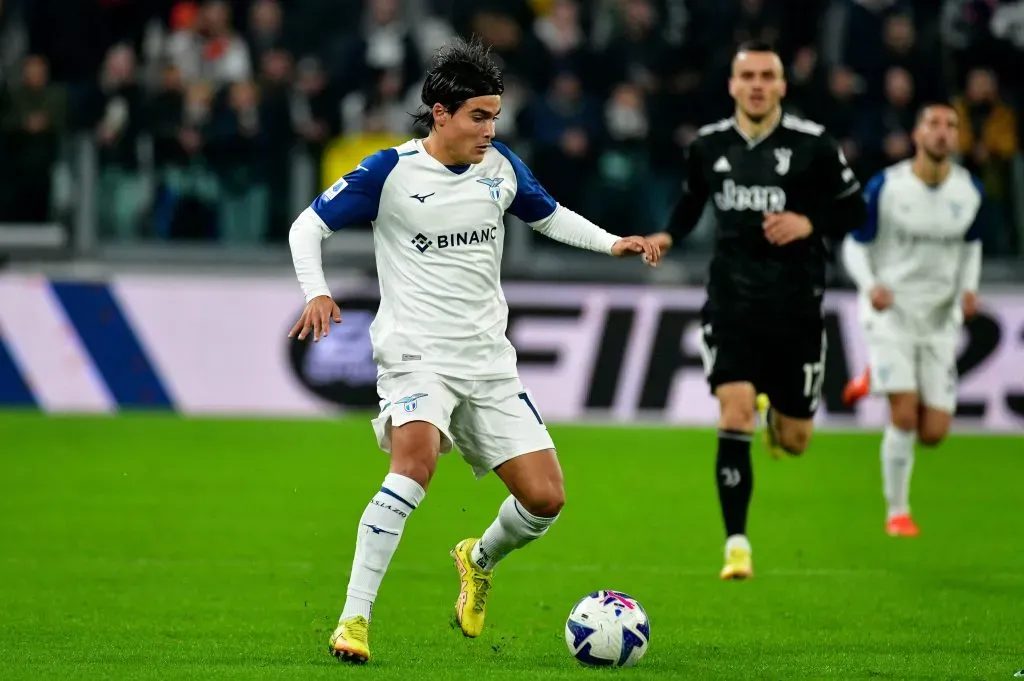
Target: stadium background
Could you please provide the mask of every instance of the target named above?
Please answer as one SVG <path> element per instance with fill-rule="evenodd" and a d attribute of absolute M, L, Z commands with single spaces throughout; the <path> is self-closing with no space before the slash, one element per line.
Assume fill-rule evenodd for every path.
<path fill-rule="evenodd" d="M 454 583 L 445 548 L 488 522 L 503 493 L 493 476 L 476 486 L 454 456 L 446 459 L 383 591 L 373 642 L 382 677 L 446 678 L 464 667 L 477 678 L 576 678 L 559 636 L 565 614 L 584 589 L 617 588 L 639 597 L 653 618 L 653 644 L 640 678 L 1004 678 L 1024 664 L 1019 656 L 1021 427 L 1024 423 L 1024 166 L 1020 151 L 1024 94 L 1024 0 L 229 0 L 0 0 L 0 540 L 1 678 L 263 678 L 336 676 L 321 650 L 337 615 L 355 520 L 384 470 L 365 418 L 376 397 L 366 328 L 377 301 L 369 227 L 347 229 L 325 242 L 325 266 L 346 321 L 318 346 L 288 343 L 285 336 L 303 306 L 285 239 L 292 220 L 314 195 L 370 152 L 409 138 L 425 62 L 450 35 L 476 33 L 494 46 L 508 83 L 498 135 L 522 155 L 557 199 L 619 235 L 660 229 L 679 183 L 679 156 L 700 125 L 731 113 L 725 83 L 732 46 L 750 37 L 778 44 L 791 86 L 786 108 L 827 125 L 862 178 L 912 153 L 908 137 L 918 102 L 949 97 L 962 114 L 961 160 L 985 183 L 996 215 L 984 236 L 982 314 L 964 332 L 957 432 L 940 450 L 920 455 L 913 500 L 925 532 L 916 544 L 886 542 L 876 454 L 886 406 L 873 398 L 849 410 L 839 399 L 842 385 L 866 364 L 849 281 L 835 268 L 826 307 L 829 347 L 820 434 L 800 463 L 759 461 L 752 521 L 759 576 L 743 591 L 714 588 L 722 542 L 710 475 L 716 406 L 705 388 L 695 336 L 712 226 L 706 222 L 656 270 L 563 248 L 508 219 L 504 278 L 521 370 L 560 446 L 571 501 L 549 538 L 503 565 L 484 648 L 454 642 L 444 627 Z M 638 422 L 696 427 L 636 429 Z"/>
<path fill-rule="evenodd" d="M 995 216 L 984 235 L 984 315 L 964 334 L 962 418 L 979 426 L 1009 429 L 1021 426 L 1024 313 L 1024 166 L 1020 152 L 1024 2 L 871 0 L 826 2 L 647 0 L 463 2 L 459 0 L 251 0 L 188 2 L 5 0 L 0 18 L 3 82 L 0 183 L 0 247 L 7 262 L 0 307 L 0 400 L 58 411 L 170 406 L 187 412 L 323 414 L 337 406 L 374 407 L 373 372 L 365 330 L 375 298 L 370 227 L 348 229 L 326 242 L 325 265 L 349 313 L 345 327 L 312 352 L 281 340 L 302 301 L 292 280 L 286 237 L 292 219 L 321 190 L 373 151 L 424 132 L 412 128 L 424 65 L 448 35 L 476 33 L 490 43 L 505 70 L 507 87 L 498 134 L 521 154 L 556 198 L 618 235 L 662 229 L 678 186 L 681 154 L 699 126 L 731 112 L 725 82 L 732 48 L 742 39 L 764 38 L 780 46 L 790 85 L 786 108 L 823 123 L 839 139 L 861 179 L 912 153 L 909 135 L 916 107 L 923 101 L 950 98 L 962 114 L 961 160 L 983 179 Z M 513 305 L 510 333 L 546 413 L 556 420 L 605 417 L 701 422 L 713 421 L 714 405 L 703 386 L 694 335 L 699 293 L 667 294 L 671 287 L 701 285 L 710 246 L 709 220 L 655 272 L 552 243 L 509 218 L 505 259 L 506 282 L 549 282 L 549 286 L 508 285 Z M 865 363 L 849 292 L 831 296 L 829 363 L 824 417 L 878 424 L 885 410 L 870 402 L 854 413 L 838 400 L 842 384 Z M 239 325 L 218 311 L 226 304 L 252 307 Z M 841 290 L 847 280 L 835 269 L 832 282 Z"/>

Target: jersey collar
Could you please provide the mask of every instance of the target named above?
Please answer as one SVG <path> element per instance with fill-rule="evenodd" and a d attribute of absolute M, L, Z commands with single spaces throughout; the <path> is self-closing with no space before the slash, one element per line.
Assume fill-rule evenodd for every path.
<path fill-rule="evenodd" d="M 748 149 L 753 149 L 768 138 L 777 130 L 781 123 L 784 114 L 781 110 L 777 119 L 772 126 L 759 137 L 755 139 L 750 137 L 741 129 L 735 116 L 730 117 L 729 121 L 734 130 L 746 141 Z"/>
<path fill-rule="evenodd" d="M 427 156 L 434 165 L 444 168 L 451 173 L 456 175 L 460 175 L 471 169 L 471 164 L 461 165 L 449 165 L 443 164 L 430 154 L 425 147 L 422 139 L 416 139 L 414 142 L 417 148 L 426 156 Z"/>

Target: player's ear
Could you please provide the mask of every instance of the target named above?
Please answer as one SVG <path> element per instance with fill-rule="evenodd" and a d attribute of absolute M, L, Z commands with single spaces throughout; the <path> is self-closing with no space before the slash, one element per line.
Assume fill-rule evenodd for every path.
<path fill-rule="evenodd" d="M 440 103 L 435 103 L 432 108 L 432 113 L 435 126 L 440 127 L 447 123 L 447 120 L 450 115 L 446 108 Z"/>
<path fill-rule="evenodd" d="M 731 97 L 736 98 L 737 95 L 735 89 L 736 80 L 731 76 L 728 81 L 728 90 Z"/>

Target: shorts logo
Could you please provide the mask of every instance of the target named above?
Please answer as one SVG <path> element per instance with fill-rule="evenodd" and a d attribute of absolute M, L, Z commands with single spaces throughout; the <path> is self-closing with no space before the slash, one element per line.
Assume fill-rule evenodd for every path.
<path fill-rule="evenodd" d="M 404 397 L 396 401 L 395 404 L 401 404 L 405 412 L 410 413 L 416 410 L 418 406 L 418 399 L 428 395 L 425 393 L 418 393 Z"/>

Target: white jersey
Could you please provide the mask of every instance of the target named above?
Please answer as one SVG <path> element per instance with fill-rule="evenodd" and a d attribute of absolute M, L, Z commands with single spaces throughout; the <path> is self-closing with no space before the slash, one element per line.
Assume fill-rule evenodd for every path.
<path fill-rule="evenodd" d="M 871 179 L 865 189 L 869 218 L 865 225 L 852 233 L 846 256 L 847 268 L 858 282 L 861 294 L 861 316 L 868 333 L 878 336 L 911 336 L 924 338 L 937 333 L 953 333 L 962 322 L 960 301 L 963 290 L 976 290 L 980 255 L 980 212 L 983 202 L 983 193 L 977 180 L 964 167 L 953 165 L 946 179 L 939 186 L 929 186 L 913 173 L 911 161 L 904 161 L 888 168 Z M 894 292 L 893 308 L 880 313 L 872 308 L 868 294 L 875 283 Z M 859 246 L 867 252 L 867 262 L 862 265 L 850 255 L 862 256 Z"/>
<path fill-rule="evenodd" d="M 315 200 L 299 220 L 313 216 L 326 235 L 344 226 L 372 223 L 381 302 L 370 332 L 379 375 L 424 371 L 462 379 L 492 379 L 516 377 L 516 352 L 506 336 L 508 308 L 499 283 L 505 226 L 502 218 L 507 211 L 545 234 L 593 250 L 609 252 L 616 238 L 556 204 L 520 159 L 501 143 L 494 142 L 478 165 L 446 166 L 426 152 L 420 139 L 369 156 Z"/>

